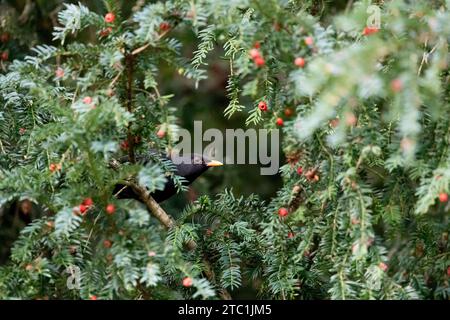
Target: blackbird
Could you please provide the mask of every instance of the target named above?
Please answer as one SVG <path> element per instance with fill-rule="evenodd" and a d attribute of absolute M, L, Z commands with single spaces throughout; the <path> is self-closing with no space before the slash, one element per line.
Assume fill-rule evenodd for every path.
<path fill-rule="evenodd" d="M 173 172 L 177 175 L 185 178 L 183 185 L 189 185 L 194 181 L 202 174 L 211 167 L 222 166 L 223 164 L 218 161 L 209 159 L 199 154 L 189 154 L 176 159 L 182 161 L 177 161 L 178 164 L 174 164 L 176 170 Z M 151 195 L 158 203 L 163 202 L 177 193 L 177 188 L 173 180 L 169 177 L 163 189 L 154 191 Z M 113 192 L 116 194 L 119 199 L 135 199 L 141 202 L 140 196 L 136 194 L 131 187 L 120 185 L 116 185 Z M 137 159 L 143 164 L 150 160 L 147 158 Z M 172 162 L 172 158 L 163 156 L 165 157 L 161 157 Z M 127 162 L 122 158 L 120 162 Z M 151 155 L 155 156 L 155 152 Z"/>

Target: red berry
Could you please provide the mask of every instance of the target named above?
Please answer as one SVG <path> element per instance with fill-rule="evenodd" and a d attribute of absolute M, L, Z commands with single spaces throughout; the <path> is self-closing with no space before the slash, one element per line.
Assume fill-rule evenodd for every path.
<path fill-rule="evenodd" d="M 4 43 L 8 42 L 10 37 L 9 38 L 9 33 L 5 32 L 6 33 L 2 33 L 0 37 L 0 41 Z"/>
<path fill-rule="evenodd" d="M 49 166 L 49 170 L 52 172 L 55 172 L 57 169 L 57 165 L 53 163 L 52 162 Z"/>
<path fill-rule="evenodd" d="M 374 27 L 365 27 L 363 31 L 363 35 L 366 36 L 370 35 L 374 33 L 376 33 L 380 30 L 378 28 Z"/>
<path fill-rule="evenodd" d="M 303 171 L 303 169 L 301 166 L 297 168 L 297 171 L 298 175 L 302 175 Z"/>
<path fill-rule="evenodd" d="M 164 130 L 160 129 L 161 130 L 158 130 L 157 134 L 158 138 L 159 138 L 161 139 L 165 137 L 166 132 Z"/>
<path fill-rule="evenodd" d="M 1 60 L 6 61 L 9 59 L 9 53 L 7 51 L 3 51 L 5 52 L 2 52 L 0 59 L 1 57 Z"/>
<path fill-rule="evenodd" d="M 92 98 L 89 96 L 87 96 L 83 98 L 83 103 L 87 104 L 91 104 L 92 102 Z"/>
<path fill-rule="evenodd" d="M 313 37 L 309 36 L 307 37 L 305 37 L 304 41 L 306 45 L 311 46 L 313 45 L 314 41 Z"/>
<path fill-rule="evenodd" d="M 58 67 L 55 72 L 55 74 L 57 78 L 61 78 L 64 77 L 64 70 L 62 68 Z"/>
<path fill-rule="evenodd" d="M 249 51 L 250 57 L 253 59 L 257 59 L 255 58 L 261 57 L 260 51 L 258 49 L 254 48 Z"/>
<path fill-rule="evenodd" d="M 256 57 L 254 60 L 254 61 L 256 65 L 256 66 L 261 67 L 265 65 L 265 61 L 263 57 L 259 56 L 260 57 Z"/>
<path fill-rule="evenodd" d="M 281 26 L 282 27 L 280 23 L 276 22 L 274 22 L 273 25 L 274 28 L 277 32 L 281 30 Z"/>
<path fill-rule="evenodd" d="M 305 59 L 301 57 L 299 57 L 295 58 L 295 62 L 294 60 L 295 65 L 301 68 L 303 68 L 305 65 Z"/>
<path fill-rule="evenodd" d="M 260 48 L 260 43 L 257 41 L 256 41 L 253 46 L 253 48 L 258 49 Z"/>
<path fill-rule="evenodd" d="M 109 240 L 107 239 L 103 241 L 103 246 L 106 248 L 111 248 L 112 244 L 113 243 Z"/>
<path fill-rule="evenodd" d="M 357 117 L 352 113 L 350 112 L 345 115 L 345 121 L 347 125 L 352 126 L 356 125 L 357 121 Z"/>
<path fill-rule="evenodd" d="M 390 84 L 391 90 L 396 93 L 400 92 L 403 88 L 403 81 L 397 78 L 393 80 L 392 80 Z"/>
<path fill-rule="evenodd" d="M 282 118 L 277 118 L 276 121 L 276 125 L 279 126 L 283 126 L 284 122 Z"/>
<path fill-rule="evenodd" d="M 97 296 L 93 295 L 92 295 L 88 298 L 91 300 L 97 300 Z"/>
<path fill-rule="evenodd" d="M 21 135 L 25 134 L 26 130 L 25 128 L 20 128 L 19 131 L 20 136 Z"/>
<path fill-rule="evenodd" d="M 290 117 L 294 114 L 294 110 L 293 112 L 292 108 L 286 108 L 284 111 L 285 116 Z"/>
<path fill-rule="evenodd" d="M 339 124 L 339 119 L 335 118 L 336 119 L 332 119 L 330 122 L 330 126 L 333 128 L 336 128 Z"/>
<path fill-rule="evenodd" d="M 170 30 L 171 27 L 169 23 L 167 22 L 161 22 L 159 26 L 160 31 L 164 32 Z"/>
<path fill-rule="evenodd" d="M 112 31 L 113 30 L 112 27 L 108 27 L 106 28 L 101 30 L 99 34 L 101 38 L 102 37 L 107 37 Z"/>
<path fill-rule="evenodd" d="M 290 239 L 294 237 L 294 233 L 290 232 L 288 234 L 288 238 Z"/>
<path fill-rule="evenodd" d="M 443 192 L 439 194 L 439 201 L 442 203 L 444 203 L 448 201 L 448 194 Z"/>
<path fill-rule="evenodd" d="M 260 101 L 258 105 L 258 108 L 262 111 L 267 111 L 268 109 L 267 103 L 264 101 Z"/>
<path fill-rule="evenodd" d="M 112 204 L 108 204 L 106 207 L 106 212 L 111 215 L 112 214 L 114 213 L 116 209 L 114 205 Z"/>
<path fill-rule="evenodd" d="M 286 217 L 288 214 L 288 210 L 285 208 L 283 207 L 278 210 L 278 215 L 281 217 Z"/>
<path fill-rule="evenodd" d="M 120 148 L 123 150 L 128 150 L 129 146 L 128 141 L 126 140 L 122 141 L 120 144 Z"/>
<path fill-rule="evenodd" d="M 383 271 L 385 272 L 387 271 L 388 267 L 384 262 L 380 262 L 379 264 L 379 268 Z"/>
<path fill-rule="evenodd" d="M 193 280 L 189 277 L 185 277 L 182 282 L 183 286 L 186 287 L 191 287 L 193 283 Z"/>
<path fill-rule="evenodd" d="M 113 23 L 115 21 L 115 17 L 116 18 L 114 13 L 110 12 L 108 13 L 104 16 L 104 21 L 107 23 Z"/>
<path fill-rule="evenodd" d="M 84 199 L 82 204 L 84 204 L 86 206 L 91 206 L 93 205 L 93 201 L 92 198 L 87 198 L 85 199 Z"/>
<path fill-rule="evenodd" d="M 84 214 L 87 210 L 87 206 L 83 204 L 80 204 L 79 206 L 79 210 L 81 214 Z"/>

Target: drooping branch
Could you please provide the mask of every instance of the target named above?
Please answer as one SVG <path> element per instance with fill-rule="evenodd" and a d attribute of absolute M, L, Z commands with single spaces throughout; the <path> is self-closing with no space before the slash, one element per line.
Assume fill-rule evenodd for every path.
<path fill-rule="evenodd" d="M 168 229 L 172 228 L 174 225 L 174 221 L 172 217 L 164 211 L 161 206 L 157 203 L 146 189 L 135 183 L 131 181 L 124 182 L 124 184 L 132 188 L 133 190 L 140 198 L 149 210 L 152 215 L 163 225 Z"/>

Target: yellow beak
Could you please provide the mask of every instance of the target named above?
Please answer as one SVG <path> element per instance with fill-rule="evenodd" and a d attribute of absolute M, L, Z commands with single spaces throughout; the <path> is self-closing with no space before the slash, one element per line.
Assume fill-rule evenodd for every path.
<path fill-rule="evenodd" d="M 205 164 L 209 167 L 214 167 L 221 166 L 224 164 L 216 160 L 211 160 L 207 163 Z"/>

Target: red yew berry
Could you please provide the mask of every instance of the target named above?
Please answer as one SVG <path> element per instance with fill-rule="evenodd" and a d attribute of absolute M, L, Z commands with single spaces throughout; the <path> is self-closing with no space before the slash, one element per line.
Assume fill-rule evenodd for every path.
<path fill-rule="evenodd" d="M 51 172 L 55 172 L 57 169 L 57 165 L 55 163 L 51 163 L 49 166 L 50 173 Z"/>
<path fill-rule="evenodd" d="M 379 268 L 383 271 L 385 272 L 387 271 L 388 267 L 384 262 L 380 262 L 379 264 Z"/>
<path fill-rule="evenodd" d="M 282 26 L 280 23 L 276 22 L 273 23 L 274 30 L 278 32 L 279 31 L 281 30 Z"/>
<path fill-rule="evenodd" d="M 294 238 L 294 233 L 290 232 L 288 234 L 288 238 L 290 239 Z"/>
<path fill-rule="evenodd" d="M 97 296 L 93 295 L 92 294 L 89 298 L 89 300 L 97 300 Z"/>
<path fill-rule="evenodd" d="M 111 248 L 112 244 L 113 243 L 109 240 L 107 239 L 103 241 L 103 246 L 108 249 L 109 248 Z"/>
<path fill-rule="evenodd" d="M 291 117 L 294 113 L 293 109 L 288 107 L 289 108 L 285 108 L 284 113 L 285 116 L 287 117 Z"/>
<path fill-rule="evenodd" d="M 307 37 L 305 37 L 304 41 L 306 45 L 311 46 L 314 44 L 314 40 L 313 37 L 309 36 Z"/>
<path fill-rule="evenodd" d="M 250 57 L 253 59 L 257 59 L 255 58 L 261 57 L 260 51 L 257 49 L 254 48 L 249 51 Z"/>
<path fill-rule="evenodd" d="M 261 67 L 265 65 L 265 61 L 263 57 L 259 56 L 260 57 L 256 57 L 254 60 L 256 66 Z"/>
<path fill-rule="evenodd" d="M 182 282 L 183 286 L 186 287 L 191 287 L 193 284 L 193 280 L 189 277 L 185 277 Z"/>
<path fill-rule="evenodd" d="M 149 257 L 153 257 L 156 256 L 156 252 L 154 251 L 149 251 L 148 254 Z"/>
<path fill-rule="evenodd" d="M 339 119 L 337 118 L 333 119 L 332 119 L 329 124 L 331 124 L 329 125 L 333 128 L 336 128 L 339 124 Z"/>
<path fill-rule="evenodd" d="M 444 203 L 448 201 L 448 194 L 443 192 L 439 194 L 439 201 L 442 203 Z"/>
<path fill-rule="evenodd" d="M 375 27 L 365 27 L 363 31 L 363 35 L 366 36 L 376 33 L 380 30 L 379 29 Z"/>
<path fill-rule="evenodd" d="M 285 208 L 283 207 L 278 210 L 278 215 L 281 217 L 286 217 L 288 214 L 288 210 Z"/>
<path fill-rule="evenodd" d="M 122 141 L 120 144 L 120 148 L 123 150 L 128 150 L 129 146 L 128 141 L 126 140 Z"/>
<path fill-rule="evenodd" d="M 79 207 L 79 212 L 82 214 L 84 214 L 87 210 L 88 209 L 86 205 L 82 204 L 80 204 Z"/>
<path fill-rule="evenodd" d="M 114 13 L 110 12 L 108 13 L 104 16 L 104 21 L 107 23 L 113 23 L 115 21 L 115 17 L 116 18 Z"/>
<path fill-rule="evenodd" d="M 396 93 L 400 92 L 403 88 L 403 83 L 401 79 L 395 78 L 397 79 L 392 80 L 390 84 L 390 87 L 392 91 Z"/>
<path fill-rule="evenodd" d="M 166 132 L 164 130 L 160 129 L 159 131 L 158 129 L 157 136 L 157 137 L 161 139 L 165 137 Z"/>
<path fill-rule="evenodd" d="M 93 205 L 93 201 L 92 198 L 87 198 L 83 200 L 82 204 L 84 204 L 86 206 L 91 206 Z"/>
<path fill-rule="evenodd" d="M 266 102 L 264 101 L 260 101 L 258 105 L 258 108 L 262 111 L 264 112 L 268 110 L 268 107 Z"/>
<path fill-rule="evenodd" d="M 298 175 L 302 175 L 303 171 L 303 169 L 301 166 L 297 168 L 297 173 Z"/>
<path fill-rule="evenodd" d="M 2 33 L 0 36 L 0 40 L 3 44 L 4 43 L 8 42 L 10 37 L 9 34 L 10 33 L 4 32 L 6 33 Z"/>
<path fill-rule="evenodd" d="M 345 121 L 348 126 L 355 126 L 357 122 L 357 118 L 354 114 L 350 112 L 345 115 Z"/>
<path fill-rule="evenodd" d="M 276 125 L 279 126 L 283 126 L 284 122 L 282 118 L 277 118 L 276 121 Z"/>
<path fill-rule="evenodd" d="M 6 61 L 9 59 L 9 53 L 7 51 L 3 51 L 5 52 L 2 52 L 1 57 L 0 55 L 1 60 Z"/>
<path fill-rule="evenodd" d="M 260 43 L 257 41 L 256 41 L 253 46 L 253 48 L 258 49 L 260 48 Z"/>
<path fill-rule="evenodd" d="M 99 34 L 101 38 L 102 37 L 107 37 L 112 31 L 113 30 L 112 27 L 108 27 L 106 28 L 101 30 Z"/>
<path fill-rule="evenodd" d="M 108 204 L 106 207 L 106 212 L 111 215 L 114 214 L 114 213 L 116 209 L 114 205 L 115 204 Z"/>
<path fill-rule="evenodd" d="M 83 98 L 83 103 L 87 104 L 91 104 L 92 102 L 92 98 L 89 96 L 87 96 Z"/>
<path fill-rule="evenodd" d="M 296 57 L 294 61 L 295 65 L 301 68 L 303 68 L 305 65 L 305 59 L 301 57 Z"/>
<path fill-rule="evenodd" d="M 58 67 L 55 72 L 55 76 L 58 78 L 60 78 L 64 77 L 64 70 L 62 68 Z"/>
<path fill-rule="evenodd" d="M 170 30 L 171 27 L 169 23 L 164 21 L 165 22 L 161 22 L 159 26 L 159 28 L 161 32 L 165 32 L 169 30 Z"/>

